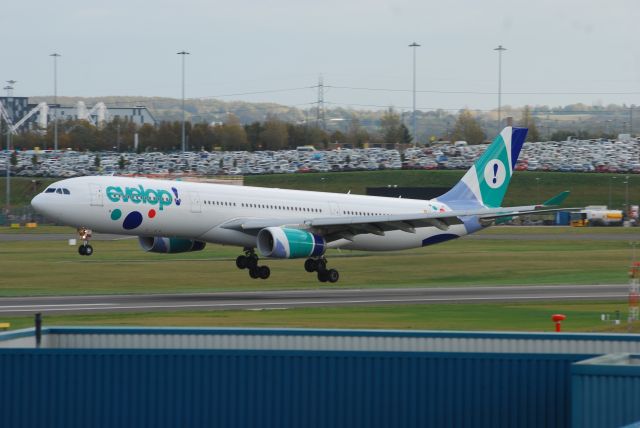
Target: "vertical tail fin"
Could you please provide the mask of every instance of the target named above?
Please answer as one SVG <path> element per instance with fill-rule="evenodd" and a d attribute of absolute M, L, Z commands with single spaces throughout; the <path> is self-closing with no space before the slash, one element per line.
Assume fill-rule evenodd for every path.
<path fill-rule="evenodd" d="M 509 126 L 505 128 L 501 132 L 456 185 L 448 192 L 436 199 L 453 207 L 459 208 L 483 206 L 490 207 L 499 207 L 505 195 L 519 155 L 527 134 L 527 128 L 513 128 Z"/>

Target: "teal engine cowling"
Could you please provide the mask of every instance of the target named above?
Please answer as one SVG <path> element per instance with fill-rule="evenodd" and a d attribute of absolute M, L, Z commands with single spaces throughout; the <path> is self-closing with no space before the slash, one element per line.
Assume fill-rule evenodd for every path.
<path fill-rule="evenodd" d="M 322 237 L 304 230 L 276 227 L 268 227 L 259 231 L 257 238 L 257 247 L 262 257 L 283 258 L 290 259 L 322 256 L 325 252 L 326 248 L 326 240 Z"/>
<path fill-rule="evenodd" d="M 167 253 L 178 253 L 195 251 L 199 251 L 205 248 L 206 243 L 204 242 L 193 240 L 177 238 L 157 237 L 141 237 L 138 238 L 142 249 L 148 252 Z"/>

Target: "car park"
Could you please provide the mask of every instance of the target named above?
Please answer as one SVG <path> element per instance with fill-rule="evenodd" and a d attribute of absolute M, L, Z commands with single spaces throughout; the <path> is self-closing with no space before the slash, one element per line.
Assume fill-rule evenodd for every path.
<path fill-rule="evenodd" d="M 154 152 L 136 153 L 60 151 L 28 151 L 16 152 L 16 164 L 10 168 L 12 175 L 27 177 L 70 177 L 82 175 L 107 174 L 241 175 L 249 174 L 329 172 L 389 169 L 467 169 L 486 148 L 487 144 L 465 145 L 453 142 L 440 142 L 431 146 L 411 147 L 402 151 L 382 148 L 323 150 L 292 150 L 247 152 L 243 151 L 226 152 L 212 151 L 169 153 Z M 599 139 L 585 140 L 570 139 L 558 142 L 551 141 L 533 142 L 524 145 L 516 170 L 540 171 L 640 173 L 640 140 L 634 139 L 625 142 Z M 6 153 L 0 157 L 0 170 L 5 171 Z"/>

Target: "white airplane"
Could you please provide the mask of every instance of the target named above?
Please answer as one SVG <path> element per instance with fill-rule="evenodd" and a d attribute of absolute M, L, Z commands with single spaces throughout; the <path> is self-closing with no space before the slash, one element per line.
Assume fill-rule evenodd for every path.
<path fill-rule="evenodd" d="M 53 183 L 41 193 L 35 196 L 31 202 L 36 211 L 60 223 L 76 227 L 83 241 L 78 254 L 87 256 L 94 253 L 89 241 L 92 231 L 139 236 L 140 247 L 151 252 L 172 253 L 202 250 L 208 242 L 243 247 L 245 252 L 236 259 L 237 268 L 248 270 L 251 277 L 265 279 L 270 276 L 270 267 L 259 264 L 256 248 L 261 257 L 280 259 L 305 258 L 304 268 L 308 272 L 316 272 L 320 282 L 336 282 L 340 276 L 337 270 L 328 268 L 325 253 L 328 248 L 374 251 L 402 250 L 435 244 L 473 233 L 507 218 L 526 214 L 553 211 L 549 206 L 560 203 L 568 195 L 567 191 L 540 205 L 500 207 L 526 136 L 527 128 L 505 128 L 456 185 L 444 195 L 432 200 L 418 200 L 306 191 L 223 185 L 204 183 L 109 176 L 90 176 L 67 179 Z"/>

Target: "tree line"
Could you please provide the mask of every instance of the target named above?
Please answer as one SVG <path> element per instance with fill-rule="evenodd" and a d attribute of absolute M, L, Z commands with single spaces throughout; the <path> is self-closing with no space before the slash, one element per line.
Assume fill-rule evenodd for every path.
<path fill-rule="evenodd" d="M 401 117 L 394 109 L 390 108 L 383 113 L 375 131 L 363 126 L 357 118 L 349 119 L 340 130 L 326 130 L 314 122 L 289 123 L 270 115 L 262 122 L 257 121 L 243 125 L 235 115 L 229 114 L 225 122 L 214 124 L 185 122 L 186 146 L 191 151 L 206 150 L 247 151 L 292 149 L 304 145 L 311 145 L 319 149 L 327 148 L 332 144 L 355 148 L 378 145 L 411 145 L 414 139 Z M 116 118 L 102 126 L 97 127 L 84 120 L 68 120 L 58 122 L 58 148 L 63 149 L 98 151 L 177 151 L 181 149 L 182 122 L 178 121 L 163 121 L 155 126 L 148 124 L 138 126 L 126 119 Z M 486 141 L 487 136 L 474 113 L 465 109 L 459 114 L 451 131 L 437 139 L 454 141 L 463 140 L 471 144 L 478 144 Z M 53 148 L 53 125 L 51 122 L 46 132 L 28 130 L 12 137 L 13 149 L 21 150 Z M 529 140 L 538 141 L 539 135 L 529 109 L 525 108 L 519 124 L 529 127 Z M 138 147 L 134 147 L 135 133 L 138 137 Z"/>

